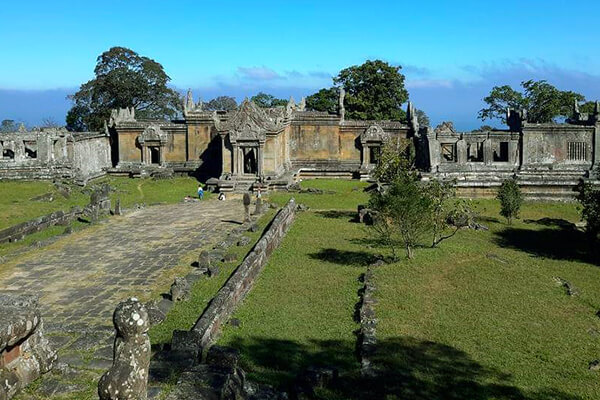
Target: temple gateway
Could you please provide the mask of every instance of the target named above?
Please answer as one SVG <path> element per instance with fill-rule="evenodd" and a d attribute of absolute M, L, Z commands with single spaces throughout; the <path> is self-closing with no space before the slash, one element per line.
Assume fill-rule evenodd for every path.
<path fill-rule="evenodd" d="M 204 111 L 201 103 L 195 103 L 191 91 L 187 95 L 182 119 L 169 121 L 136 119 L 134 109 L 114 109 L 103 133 L 74 133 L 58 130 L 30 132 L 0 133 L 0 179 L 27 179 L 65 177 L 83 183 L 92 178 L 106 174 L 137 176 L 180 173 L 193 175 L 206 182 L 209 188 L 219 191 L 240 191 L 259 188 L 272 190 L 283 189 L 301 178 L 326 177 L 368 180 L 377 162 L 382 145 L 389 140 L 410 140 L 414 143 L 421 180 L 456 178 L 459 194 L 471 196 L 491 196 L 504 179 L 515 177 L 528 198 L 565 198 L 573 196 L 573 188 L 582 178 L 598 183 L 593 172 L 600 155 L 600 104 L 596 103 L 594 113 L 581 113 L 575 103 L 572 118 L 562 123 L 537 124 L 528 122 L 526 110 L 507 110 L 508 129 L 476 132 L 456 132 L 450 123 L 434 128 L 419 125 L 413 105 L 408 103 L 406 121 L 364 121 L 345 119 L 343 89 L 336 114 L 306 110 L 304 99 L 297 104 L 292 98 L 285 107 L 261 108 L 247 99 L 233 112 Z"/>

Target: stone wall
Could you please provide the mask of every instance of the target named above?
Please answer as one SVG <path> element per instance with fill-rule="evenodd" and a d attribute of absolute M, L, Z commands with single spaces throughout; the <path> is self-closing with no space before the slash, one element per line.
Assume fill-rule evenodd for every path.
<path fill-rule="evenodd" d="M 57 211 L 52 213 L 5 229 L 0 231 L 0 243 L 16 241 L 23 239 L 27 235 L 34 233 L 51 226 L 56 225 L 67 224 L 81 215 L 82 211 L 79 207 L 74 207 L 69 211 Z"/>
<path fill-rule="evenodd" d="M 47 179 L 73 179 L 79 183 L 86 183 L 89 179 L 103 175 L 111 165 L 111 150 L 109 137 L 104 133 L 72 133 L 62 129 L 53 128 L 34 131 L 24 131 L 5 133 L 0 133 L 0 179 L 28 180 Z"/>
<path fill-rule="evenodd" d="M 50 371 L 56 358 L 56 353 L 50 348 L 49 343 L 43 332 L 43 323 L 36 296 L 14 295 L 3 293 L 0 297 L 0 348 L 0 400 L 10 399 L 19 391 L 44 373 Z"/>
<path fill-rule="evenodd" d="M 228 320 L 238 305 L 252 288 L 256 279 L 263 269 L 269 257 L 278 246 L 290 227 L 295 217 L 297 206 L 293 198 L 277 214 L 266 231 L 256 245 L 215 296 L 196 323 L 190 332 L 174 331 L 173 348 L 177 351 L 190 351 L 199 356 L 216 341 L 220 334 L 221 328 Z"/>
<path fill-rule="evenodd" d="M 73 147 L 72 163 L 75 174 L 75 179 L 80 183 L 87 183 L 88 180 L 104 175 L 107 169 L 111 167 L 111 152 L 110 148 L 109 137 L 104 134 L 74 134 Z"/>

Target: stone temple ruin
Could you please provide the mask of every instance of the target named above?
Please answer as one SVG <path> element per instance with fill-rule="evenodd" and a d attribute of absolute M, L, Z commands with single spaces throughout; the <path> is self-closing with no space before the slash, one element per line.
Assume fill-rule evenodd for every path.
<path fill-rule="evenodd" d="M 591 114 L 580 113 L 575 103 L 572 118 L 562 123 L 537 124 L 528 122 L 526 110 L 507 110 L 508 129 L 477 132 L 456 132 L 450 124 L 443 124 L 434 129 L 419 125 L 413 105 L 408 103 L 407 121 L 359 121 L 345 119 L 344 94 L 341 90 L 337 114 L 305 110 L 304 99 L 297 105 L 292 98 L 285 107 L 263 109 L 246 99 L 237 110 L 226 112 L 204 111 L 201 103 L 195 103 L 192 94 L 188 92 L 182 119 L 169 121 L 136 119 L 134 109 L 113 110 L 104 133 L 72 133 L 62 130 L 7 133 L 0 134 L 0 179 L 68 177 L 84 183 L 91 178 L 105 174 L 144 176 L 178 173 L 194 175 L 206 181 L 210 189 L 221 191 L 239 191 L 259 187 L 266 189 L 282 189 L 299 178 L 315 177 L 356 178 L 366 180 L 377 161 L 382 144 L 391 138 L 413 140 L 422 179 L 456 178 L 460 194 L 474 196 L 490 196 L 505 178 L 515 177 L 528 197 L 561 198 L 572 196 L 572 189 L 581 178 L 590 179 L 600 153 L 600 103 Z"/>

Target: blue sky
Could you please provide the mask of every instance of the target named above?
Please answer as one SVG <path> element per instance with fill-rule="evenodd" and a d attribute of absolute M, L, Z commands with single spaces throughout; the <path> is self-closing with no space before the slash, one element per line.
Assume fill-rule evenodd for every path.
<path fill-rule="evenodd" d="M 11 118 L 34 124 L 47 116 L 62 121 L 70 103 L 63 98 L 92 77 L 97 55 L 113 46 L 126 46 L 161 63 L 177 88 L 184 90 L 191 87 L 204 101 L 224 93 L 240 99 L 261 90 L 283 97 L 306 95 L 331 84 L 331 77 L 343 68 L 377 58 L 402 66 L 411 99 L 429 114 L 433 123 L 453 119 L 459 128 L 470 129 L 481 125 L 475 116 L 483 104 L 481 100 L 493 86 L 506 83 L 516 85 L 525 79 L 547 79 L 560 88 L 579 91 L 590 99 L 600 98 L 600 59 L 597 17 L 600 13 L 600 1 L 527 0 L 483 1 L 283 1 L 107 1 L 101 2 L 28 0 L 5 2 L 0 12 L 0 119 Z"/>

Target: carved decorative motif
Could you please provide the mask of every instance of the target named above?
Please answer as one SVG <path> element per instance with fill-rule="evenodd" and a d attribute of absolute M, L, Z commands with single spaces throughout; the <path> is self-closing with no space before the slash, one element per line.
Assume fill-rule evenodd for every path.
<path fill-rule="evenodd" d="M 230 134 L 230 142 L 243 141 L 265 141 L 267 132 L 275 132 L 283 128 L 283 117 L 275 118 L 270 116 L 262 109 L 252 102 L 247 99 L 242 102 L 238 109 L 225 122 L 221 122 L 217 115 L 213 114 L 213 119 L 218 130 Z"/>
<path fill-rule="evenodd" d="M 377 124 L 373 124 L 368 127 L 362 134 L 360 139 L 362 143 L 371 142 L 383 142 L 387 141 L 390 135 L 384 131 L 382 127 Z"/>
<path fill-rule="evenodd" d="M 147 142 L 159 142 L 161 145 L 166 143 L 167 139 L 166 133 L 161 130 L 160 126 L 156 124 L 153 124 L 149 126 L 137 137 L 138 143 L 143 144 Z"/>

